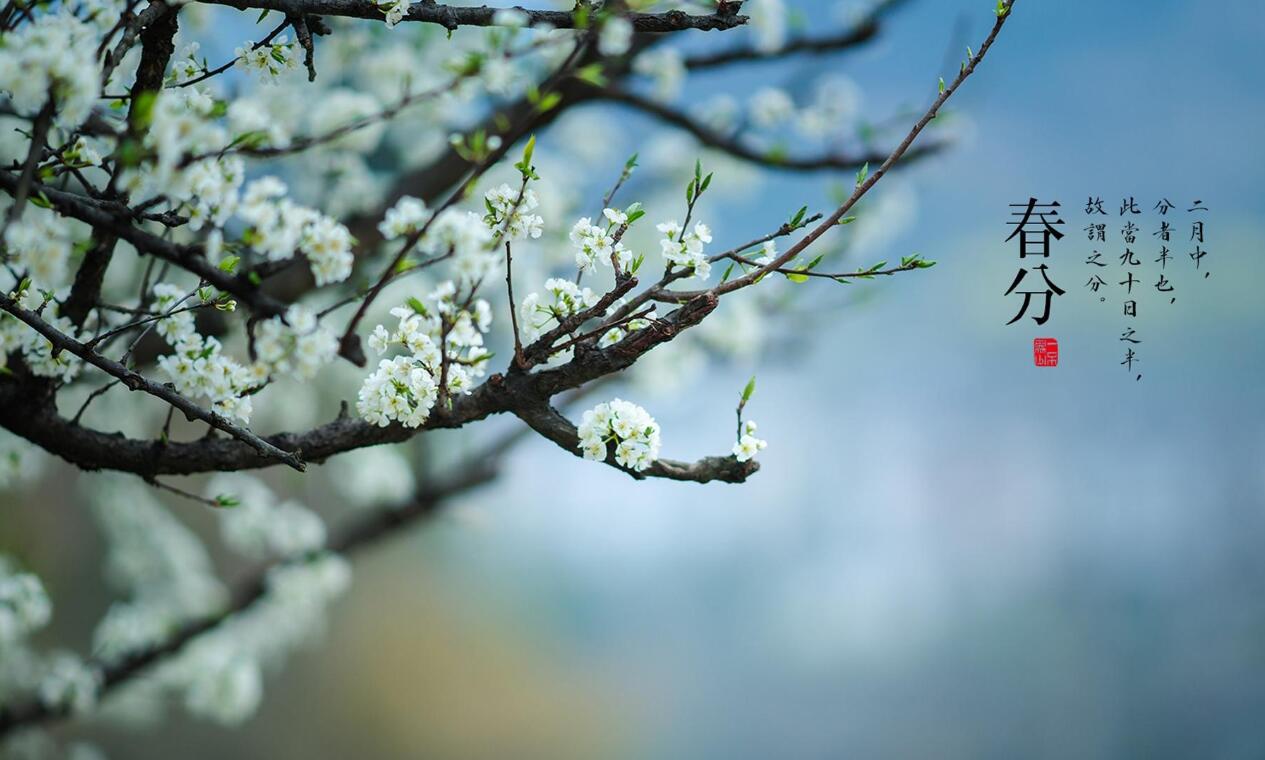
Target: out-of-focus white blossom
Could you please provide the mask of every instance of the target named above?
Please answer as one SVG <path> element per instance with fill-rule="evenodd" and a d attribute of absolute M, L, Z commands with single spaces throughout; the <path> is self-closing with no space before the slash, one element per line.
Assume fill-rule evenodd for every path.
<path fill-rule="evenodd" d="M 38 689 L 40 700 L 49 707 L 66 707 L 73 713 L 87 712 L 95 706 L 102 679 L 100 672 L 84 663 L 80 658 L 68 653 L 61 653 L 56 655 L 48 662 Z"/>
<path fill-rule="evenodd" d="M 753 31 L 755 48 L 762 52 L 772 52 L 781 48 L 785 42 L 787 27 L 787 10 L 782 0 L 753 0 L 743 8 L 749 15 L 749 28 Z"/>
<path fill-rule="evenodd" d="M 68 7 L 57 12 L 36 14 L 32 21 L 5 34 L 4 44 L 0 46 L 0 91 L 6 92 L 14 109 L 23 116 L 35 116 L 45 105 L 50 95 L 54 98 L 56 119 L 61 126 L 72 130 L 84 120 L 101 92 L 100 71 L 95 58 L 95 51 L 98 44 L 96 30 L 73 15 Z"/>
<path fill-rule="evenodd" d="M 51 619 L 52 605 L 38 577 L 29 573 L 10 573 L 6 571 L 6 563 L 0 563 L 0 645 L 12 641 L 44 626 Z"/>
<path fill-rule="evenodd" d="M 632 23 L 622 16 L 614 16 L 607 19 L 601 27 L 598 37 L 598 50 L 601 55 L 608 56 L 619 56 L 627 52 L 630 48 L 633 32 Z"/>
<path fill-rule="evenodd" d="M 652 78 L 655 86 L 654 93 L 657 98 L 664 101 L 671 101 L 679 94 L 687 73 L 683 58 L 678 50 L 672 47 L 658 46 L 641 53 L 635 59 L 633 65 L 634 72 Z"/>
<path fill-rule="evenodd" d="M 790 95 L 780 88 L 770 87 L 765 87 L 756 91 L 751 97 L 749 103 L 749 109 L 752 123 L 761 128 L 771 128 L 779 126 L 787 122 L 795 116 L 795 105 Z"/>

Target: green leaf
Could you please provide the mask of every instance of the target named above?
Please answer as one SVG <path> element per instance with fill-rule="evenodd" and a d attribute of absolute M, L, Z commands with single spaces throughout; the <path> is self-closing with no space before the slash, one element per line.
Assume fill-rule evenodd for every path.
<path fill-rule="evenodd" d="M 240 257 L 235 255 L 231 255 L 224 258 L 218 265 L 218 269 L 224 272 L 233 273 L 240 261 Z"/>
<path fill-rule="evenodd" d="M 742 400 L 744 404 L 752 398 L 756 388 L 756 377 L 753 375 L 745 386 L 742 392 Z"/>
<path fill-rule="evenodd" d="M 603 71 L 603 66 L 600 62 L 587 65 L 583 67 L 576 72 L 576 77 L 581 80 L 598 87 L 603 87 L 609 82 Z"/>
<path fill-rule="evenodd" d="M 939 80 L 939 86 L 938 90 L 940 94 L 944 93 L 946 88 L 945 83 L 942 76 Z"/>
<path fill-rule="evenodd" d="M 424 304 L 420 300 L 415 297 L 409 297 L 406 302 L 408 306 L 414 310 L 418 314 L 425 317 L 429 314 L 428 310 Z"/>
<path fill-rule="evenodd" d="M 847 225 L 853 223 L 857 217 L 853 216 L 848 216 L 841 219 L 838 223 L 840 225 Z"/>
<path fill-rule="evenodd" d="M 801 224 L 806 214 L 807 206 L 805 205 L 800 208 L 791 218 L 787 226 L 793 229 L 798 228 Z"/>
<path fill-rule="evenodd" d="M 996 8 L 994 12 L 999 19 L 1005 17 L 1009 11 L 1009 6 L 1006 0 L 998 0 Z"/>
<path fill-rule="evenodd" d="M 239 498 L 231 494 L 218 494 L 213 500 L 216 507 L 223 508 L 231 508 L 240 505 L 241 502 Z"/>
<path fill-rule="evenodd" d="M 864 183 L 868 175 L 868 162 L 866 162 L 858 171 L 856 179 L 856 185 L 859 186 Z"/>

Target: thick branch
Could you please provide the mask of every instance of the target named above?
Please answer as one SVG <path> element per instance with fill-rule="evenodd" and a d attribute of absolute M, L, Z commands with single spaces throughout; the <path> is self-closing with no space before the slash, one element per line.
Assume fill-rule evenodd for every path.
<path fill-rule="evenodd" d="M 199 419 L 247 444 L 262 456 L 284 463 L 301 472 L 305 467 L 298 457 L 261 439 L 250 431 L 211 411 L 204 409 L 165 385 L 159 385 L 119 363 L 97 353 L 78 341 L 62 333 L 34 312 L 23 307 L 8 295 L 0 292 L 0 308 L 8 312 L 41 334 L 52 343 L 55 351 L 66 351 L 95 366 L 118 379 L 132 391 L 140 390 L 164 401 L 183 412 L 189 419 Z"/>
<path fill-rule="evenodd" d="M 605 350 L 579 345 L 574 360 L 563 366 L 537 372 L 493 375 L 470 393 L 453 398 L 450 406 L 436 406 L 427 421 L 415 429 L 396 424 L 380 427 L 345 416 L 304 433 L 282 433 L 261 438 L 266 445 L 302 456 L 305 461 L 318 461 L 355 448 L 404 441 L 425 430 L 460 427 L 488 416 L 544 403 L 556 395 L 630 367 L 642 355 L 703 320 L 719 303 L 714 296 L 706 295 L 688 303 Z M 0 376 L 0 425 L 84 469 L 113 469 L 147 476 L 242 470 L 271 466 L 276 460 L 240 440 L 210 437 L 188 442 L 133 439 L 80 426 L 62 417 L 40 384 Z"/>
<path fill-rule="evenodd" d="M 250 9 L 279 11 L 288 15 L 338 16 L 382 21 L 386 17 L 383 8 L 369 0 L 200 0 L 207 3 L 225 5 L 242 10 Z M 689 30 L 726 30 L 745 24 L 748 18 L 737 14 L 738 3 L 721 3 L 716 13 L 705 15 L 693 15 L 677 10 L 655 13 L 629 13 L 625 15 L 635 31 L 661 33 Z M 424 1 L 411 4 L 403 20 L 441 25 L 450 30 L 463 26 L 487 27 L 497 25 L 496 13 L 507 9 L 487 6 L 463 7 Z M 560 29 L 576 28 L 576 17 L 571 11 L 528 9 L 516 6 L 510 9 L 524 14 L 529 26 L 549 26 Z"/>

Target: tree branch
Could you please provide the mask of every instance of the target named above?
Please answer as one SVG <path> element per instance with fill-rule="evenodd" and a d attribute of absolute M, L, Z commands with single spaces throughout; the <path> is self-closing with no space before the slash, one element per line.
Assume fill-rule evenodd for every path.
<path fill-rule="evenodd" d="M 607 457 L 605 463 L 628 474 L 635 479 L 658 478 L 703 483 L 718 481 L 730 483 L 744 483 L 748 477 L 759 469 L 759 465 L 754 459 L 739 463 L 733 455 L 724 457 L 712 456 L 690 463 L 667 459 L 658 459 L 646 470 L 638 471 L 619 465 L 612 454 Z M 550 405 L 546 404 L 525 406 L 515 410 L 515 414 L 540 435 L 555 443 L 561 448 L 578 457 L 582 456 L 577 428 L 565 417 Z"/>
<path fill-rule="evenodd" d="M 52 343 L 55 351 L 66 351 L 95 366 L 118 379 L 132 391 L 139 390 L 161 399 L 184 413 L 191 419 L 199 419 L 231 435 L 268 459 L 282 462 L 299 471 L 305 470 L 303 462 L 294 454 L 280 449 L 220 415 L 202 408 L 167 386 L 156 384 L 121 364 L 97 353 L 78 341 L 62 333 L 35 313 L 23 307 L 8 295 L 0 292 L 0 308 L 8 312 L 41 334 Z"/>
<path fill-rule="evenodd" d="M 529 9 L 518 6 L 507 8 L 484 6 L 472 7 L 452 6 L 425 0 L 412 4 L 404 16 L 404 21 L 438 24 L 450 30 L 465 26 L 485 27 L 497 25 L 496 14 L 503 10 L 513 10 L 525 15 L 528 26 L 549 26 L 559 29 L 576 29 L 576 15 L 570 11 Z M 382 21 L 386 17 L 383 8 L 370 0 L 200 0 L 205 3 L 224 5 L 240 9 L 271 10 L 293 15 L 337 16 Z M 663 33 L 690 30 L 726 30 L 745 24 L 748 18 L 737 13 L 740 3 L 722 2 L 715 14 L 693 15 L 677 10 L 655 13 L 634 13 L 622 14 L 637 32 Z"/>
<path fill-rule="evenodd" d="M 773 169 L 795 171 L 854 170 L 865 164 L 882 160 L 884 154 L 872 153 L 851 156 L 839 154 L 813 157 L 794 157 L 759 151 L 745 144 L 739 139 L 722 134 L 696 121 L 684 113 L 660 102 L 623 89 L 607 87 L 595 90 L 594 99 L 610 101 L 631 107 L 690 134 L 705 146 L 719 150 L 736 158 Z M 917 147 L 909 153 L 910 160 L 940 150 L 940 144 Z"/>
<path fill-rule="evenodd" d="M 383 509 L 351 521 L 328 542 L 326 551 L 353 554 L 437 513 L 444 502 L 459 494 L 489 482 L 497 473 L 499 456 L 507 446 L 492 446 L 486 454 L 474 457 L 456 476 L 421 490 L 406 504 Z M 255 573 L 236 590 L 228 607 L 219 612 L 185 621 L 164 640 L 150 647 L 133 652 L 117 660 L 90 663 L 103 674 L 99 697 L 104 697 L 148 672 L 152 667 L 177 655 L 193 640 L 213 630 L 232 617 L 247 610 L 264 599 L 268 591 L 267 580 L 270 571 L 282 566 L 307 561 L 309 555 L 282 560 Z M 50 705 L 35 699 L 3 707 L 0 711 L 0 738 L 19 727 L 41 724 L 70 717 L 69 705 Z"/>

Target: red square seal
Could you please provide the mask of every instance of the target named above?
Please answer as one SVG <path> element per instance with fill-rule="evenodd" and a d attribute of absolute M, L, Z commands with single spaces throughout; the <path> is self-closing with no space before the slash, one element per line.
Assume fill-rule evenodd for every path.
<path fill-rule="evenodd" d="M 1033 353 L 1035 366 L 1042 367 L 1054 367 L 1058 365 L 1059 355 L 1058 341 L 1054 338 L 1035 338 L 1033 342 Z"/>

